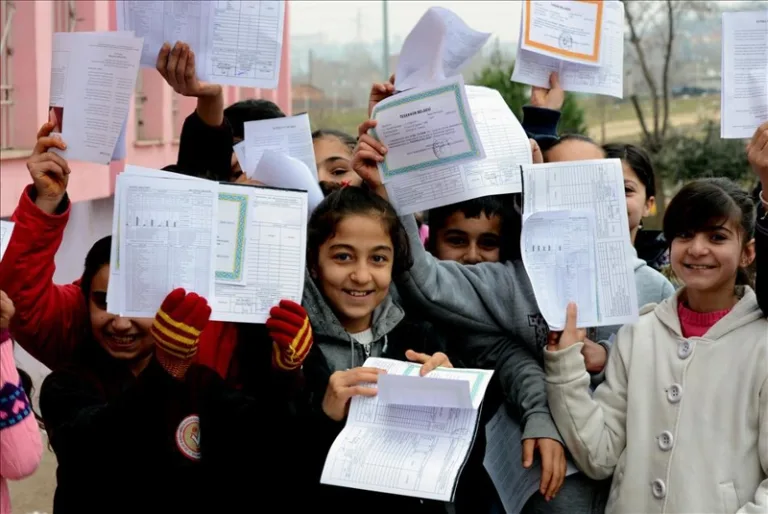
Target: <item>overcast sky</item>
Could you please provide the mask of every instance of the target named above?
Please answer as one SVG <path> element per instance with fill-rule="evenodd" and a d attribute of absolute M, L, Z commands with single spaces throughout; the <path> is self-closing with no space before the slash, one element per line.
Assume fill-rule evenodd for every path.
<path fill-rule="evenodd" d="M 323 33 L 329 40 L 343 42 L 360 40 L 367 41 L 374 41 L 382 38 L 382 0 L 352 0 L 344 1 L 322 0 L 293 0 L 290 4 L 290 27 L 292 35 L 303 35 Z M 521 5 L 519 1 L 478 0 L 470 1 L 442 1 L 390 0 L 388 4 L 390 41 L 398 37 L 404 39 L 425 11 L 432 6 L 441 6 L 452 10 L 474 29 L 492 33 L 504 41 L 516 41 L 519 30 Z"/>

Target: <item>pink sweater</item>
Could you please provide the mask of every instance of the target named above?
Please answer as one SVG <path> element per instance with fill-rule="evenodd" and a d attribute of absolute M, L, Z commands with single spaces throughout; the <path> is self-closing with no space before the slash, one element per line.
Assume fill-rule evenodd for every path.
<path fill-rule="evenodd" d="M 678 314 L 680 321 L 683 337 L 703 337 L 709 330 L 713 326 L 721 319 L 729 313 L 731 309 L 706 313 L 702 313 L 694 311 L 689 308 L 682 301 L 678 305 Z"/>
<path fill-rule="evenodd" d="M 13 344 L 7 331 L 3 329 L 0 333 L 0 514 L 10 514 L 11 508 L 7 480 L 19 480 L 32 474 L 38 467 L 42 454 L 42 443 L 39 429 L 31 408 L 29 400 L 20 383 L 13 352 Z"/>

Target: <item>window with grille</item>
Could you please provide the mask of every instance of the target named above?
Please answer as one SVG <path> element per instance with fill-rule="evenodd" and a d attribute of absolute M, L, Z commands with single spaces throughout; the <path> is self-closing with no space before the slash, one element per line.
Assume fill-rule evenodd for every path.
<path fill-rule="evenodd" d="M 13 107 L 14 103 L 13 92 L 12 58 L 13 54 L 12 22 L 15 11 L 14 2 L 9 0 L 0 0 L 0 29 L 2 33 L 0 41 L 0 149 L 13 149 Z"/>
<path fill-rule="evenodd" d="M 61 0 L 53 2 L 53 22 L 54 32 L 75 32 L 77 22 L 76 1 L 72 0 L 62 1 Z"/>
<path fill-rule="evenodd" d="M 146 132 L 144 110 L 144 104 L 148 98 L 144 93 L 143 82 L 144 70 L 139 70 L 137 77 L 135 88 L 135 119 L 136 141 L 147 141 Z"/>

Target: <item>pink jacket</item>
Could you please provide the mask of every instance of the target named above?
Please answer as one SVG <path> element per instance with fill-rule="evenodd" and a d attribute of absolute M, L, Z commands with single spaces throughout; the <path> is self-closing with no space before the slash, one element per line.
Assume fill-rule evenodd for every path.
<path fill-rule="evenodd" d="M 15 364 L 12 342 L 7 331 L 3 330 L 0 334 L 0 514 L 10 514 L 11 508 L 7 480 L 19 480 L 32 474 L 38 467 L 42 454 L 42 443 L 39 429 L 31 408 L 30 402 L 20 383 L 20 379 Z"/>

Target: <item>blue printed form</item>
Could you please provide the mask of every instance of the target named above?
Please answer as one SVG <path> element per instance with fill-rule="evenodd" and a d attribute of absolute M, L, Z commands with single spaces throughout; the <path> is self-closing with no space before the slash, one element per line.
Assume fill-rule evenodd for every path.
<path fill-rule="evenodd" d="M 406 91 L 386 99 L 377 104 L 372 113 L 372 118 L 378 122 L 376 128 L 371 130 L 373 136 L 387 146 L 388 151 L 383 162 L 378 165 L 384 183 L 401 174 L 444 166 L 458 165 L 485 158 L 485 153 L 469 108 L 462 76 L 457 76 L 429 86 Z"/>
<path fill-rule="evenodd" d="M 245 249 L 247 237 L 246 232 L 248 214 L 248 195 L 219 192 L 219 215 L 216 248 L 216 269 L 215 276 L 216 282 L 235 283 L 245 283 L 244 264 Z"/>

